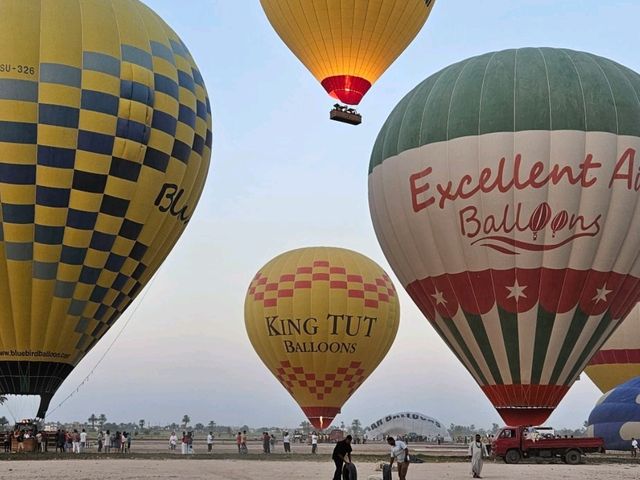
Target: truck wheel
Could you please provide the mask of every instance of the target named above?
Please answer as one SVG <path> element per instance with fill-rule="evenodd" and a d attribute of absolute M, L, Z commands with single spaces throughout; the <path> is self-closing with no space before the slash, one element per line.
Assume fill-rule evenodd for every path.
<path fill-rule="evenodd" d="M 513 449 L 508 451 L 507 452 L 505 456 L 505 463 L 510 464 L 518 464 L 521 458 L 520 452 L 517 450 Z"/>
<path fill-rule="evenodd" d="M 567 464 L 574 465 L 578 465 L 581 461 L 581 455 L 579 451 L 575 450 L 571 450 L 565 453 L 565 460 Z"/>

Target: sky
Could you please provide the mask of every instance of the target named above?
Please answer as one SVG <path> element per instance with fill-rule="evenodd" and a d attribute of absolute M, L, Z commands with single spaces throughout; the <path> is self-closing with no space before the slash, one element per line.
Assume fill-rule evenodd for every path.
<path fill-rule="evenodd" d="M 638 0 L 483 0 L 438 0 L 425 27 L 407 50 L 376 83 L 359 107 L 365 122 L 356 128 L 327 120 L 333 101 L 279 39 L 265 18 L 258 0 L 145 0 L 185 41 L 203 74 L 212 101 L 214 130 L 212 166 L 200 204 L 183 236 L 143 294 L 71 374 L 52 401 L 48 421 L 86 420 L 93 412 L 119 422 L 146 420 L 148 424 L 179 423 L 186 413 L 193 422 L 256 426 L 296 426 L 305 418 L 295 402 L 259 360 L 247 338 L 243 316 L 244 297 L 250 280 L 262 265 L 281 252 L 304 246 L 327 245 L 349 248 L 364 253 L 392 273 L 377 242 L 370 219 L 367 198 L 367 170 L 372 147 L 381 126 L 397 102 L 418 83 L 447 65 L 477 54 L 509 48 L 533 46 L 566 47 L 606 56 L 639 72 L 637 20 L 640 16 Z M 488 425 L 502 421 L 471 377 L 402 290 L 400 327 L 395 343 L 382 363 L 346 404 L 335 421 L 349 423 L 356 418 L 367 424 L 386 414 L 404 410 L 422 412 L 445 423 Z M 600 394 L 585 374 L 581 376 L 547 423 L 559 427 L 581 427 Z M 87 382 L 78 387 L 120 333 L 119 337 Z"/>

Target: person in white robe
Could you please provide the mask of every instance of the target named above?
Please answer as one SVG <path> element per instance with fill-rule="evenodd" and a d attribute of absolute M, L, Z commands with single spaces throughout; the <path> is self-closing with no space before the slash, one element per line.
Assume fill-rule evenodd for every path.
<path fill-rule="evenodd" d="M 487 453 L 485 445 L 481 442 L 481 438 L 478 433 L 475 437 L 475 441 L 471 442 L 469 449 L 469 455 L 471 458 L 472 474 L 473 478 L 483 478 L 480 476 L 483 466 L 483 458 L 487 457 Z"/>

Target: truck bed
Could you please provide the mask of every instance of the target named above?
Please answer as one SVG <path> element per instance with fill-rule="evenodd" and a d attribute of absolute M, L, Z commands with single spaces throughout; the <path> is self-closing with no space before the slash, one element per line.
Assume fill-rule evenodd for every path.
<path fill-rule="evenodd" d="M 542 438 L 535 440 L 523 439 L 522 445 L 523 451 L 534 449 L 562 449 L 577 448 L 585 452 L 596 452 L 600 450 L 603 443 L 600 438 Z"/>

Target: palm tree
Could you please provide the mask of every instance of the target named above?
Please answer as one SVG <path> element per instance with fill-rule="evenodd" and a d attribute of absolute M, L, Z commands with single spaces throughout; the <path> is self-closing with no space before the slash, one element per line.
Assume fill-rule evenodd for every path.
<path fill-rule="evenodd" d="M 144 419 L 140 419 L 139 422 L 140 430 L 143 430 L 146 422 L 145 421 Z"/>
<path fill-rule="evenodd" d="M 98 423 L 99 423 L 101 428 L 103 427 L 107 420 L 107 418 L 105 414 L 103 413 L 104 414 L 100 414 L 98 418 Z"/>
<path fill-rule="evenodd" d="M 311 428 L 311 424 L 307 421 L 304 421 L 300 423 L 300 427 L 305 434 L 308 434 Z"/>
<path fill-rule="evenodd" d="M 212 432 L 216 426 L 216 422 L 212 420 L 208 423 L 209 430 L 210 429 Z"/>
<path fill-rule="evenodd" d="M 352 423 L 351 428 L 352 431 L 355 436 L 359 436 L 362 431 L 362 428 L 361 423 L 359 419 L 354 419 Z"/>
<path fill-rule="evenodd" d="M 4 426 L 8 425 L 10 423 L 8 419 L 6 417 L 2 416 L 1 418 L 0 416 L 0 428 L 4 428 Z"/>
<path fill-rule="evenodd" d="M 183 423 L 185 429 L 187 428 L 191 420 L 189 416 L 185 414 L 183 417 L 182 421 L 182 425 Z"/>
<path fill-rule="evenodd" d="M 94 414 L 96 413 L 92 413 L 90 417 L 89 416 L 88 421 L 91 425 L 93 430 L 94 428 L 95 430 L 95 424 L 98 420 L 98 417 Z"/>

